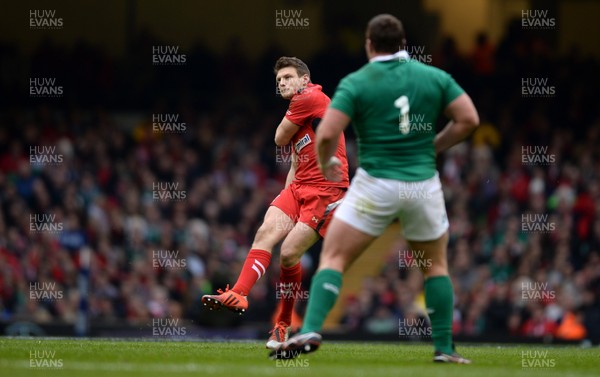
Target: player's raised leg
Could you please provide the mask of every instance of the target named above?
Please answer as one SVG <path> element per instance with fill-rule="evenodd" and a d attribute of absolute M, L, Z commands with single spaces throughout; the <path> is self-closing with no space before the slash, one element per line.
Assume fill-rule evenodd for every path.
<path fill-rule="evenodd" d="M 219 309 L 223 307 L 241 314 L 248 309 L 248 302 L 246 297 L 253 286 L 265 273 L 270 264 L 272 248 L 278 243 L 289 233 L 294 226 L 294 221 L 280 209 L 274 206 L 270 206 L 265 215 L 263 223 L 257 232 L 251 249 L 247 256 L 244 264 L 237 281 L 231 290 L 228 284 L 225 291 L 219 289 L 217 295 L 203 295 L 202 300 L 203 304 L 207 306 L 211 309 Z"/>
<path fill-rule="evenodd" d="M 298 222 L 287 236 L 284 241 L 281 247 L 280 264 L 281 264 L 279 284 L 277 284 L 278 294 L 281 300 L 281 309 L 277 318 L 276 323 L 266 344 L 267 348 L 274 349 L 287 339 L 288 333 L 288 329 L 291 324 L 293 311 L 297 296 L 300 291 L 300 287 L 302 279 L 302 270 L 300 262 L 302 255 L 313 245 L 319 240 L 319 235 L 315 230 L 304 223 Z"/>
<path fill-rule="evenodd" d="M 448 273 L 447 254 L 448 232 L 445 232 L 440 238 L 430 241 L 408 241 L 412 249 L 421 251 L 414 256 L 423 258 L 425 263 L 420 263 L 421 266 L 428 266 L 421 269 L 425 279 L 424 288 L 426 305 L 432 328 L 432 339 L 434 346 L 434 362 L 451 362 L 465 364 L 470 364 L 470 360 L 464 358 L 455 352 L 452 336 L 453 303 L 454 299 L 452 283 Z"/>
<path fill-rule="evenodd" d="M 320 332 L 327 316 L 333 307 L 339 295 L 342 284 L 342 275 L 369 245 L 376 238 L 359 230 L 338 218 L 334 218 L 331 223 L 325 239 L 321 254 L 319 268 L 312 280 L 307 310 L 300 333 L 294 336 L 275 350 L 271 352 L 270 357 L 284 359 L 297 357 L 301 353 L 307 353 L 315 351 L 319 347 L 321 340 Z"/>

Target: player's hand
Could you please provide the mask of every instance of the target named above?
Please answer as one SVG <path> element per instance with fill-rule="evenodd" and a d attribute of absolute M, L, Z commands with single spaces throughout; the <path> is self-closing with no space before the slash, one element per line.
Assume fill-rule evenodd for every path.
<path fill-rule="evenodd" d="M 342 177 L 342 164 L 340 160 L 336 157 L 332 156 L 326 164 L 320 164 L 319 168 L 326 179 L 330 181 L 337 182 L 341 181 Z"/>

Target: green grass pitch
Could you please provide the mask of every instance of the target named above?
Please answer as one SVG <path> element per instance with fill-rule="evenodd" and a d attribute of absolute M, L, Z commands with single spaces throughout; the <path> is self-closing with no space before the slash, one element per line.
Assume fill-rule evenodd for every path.
<path fill-rule="evenodd" d="M 523 376 L 600 376 L 600 348 L 559 347 L 535 345 L 461 345 L 459 350 L 463 355 L 474 360 L 472 365 L 457 365 L 435 364 L 431 361 L 433 348 L 428 344 L 390 343 L 324 342 L 318 352 L 289 361 L 274 361 L 267 358 L 268 353 L 261 342 L 150 341 L 68 339 L 28 338 L 0 338 L 0 377 L 39 376 L 81 377 L 90 376 L 141 376 L 145 377 L 196 376 L 225 376 L 229 377 L 266 376 L 323 376 L 327 377 L 376 376 L 422 376 L 433 377 L 440 376 L 483 377 L 506 376 L 514 377 Z"/>

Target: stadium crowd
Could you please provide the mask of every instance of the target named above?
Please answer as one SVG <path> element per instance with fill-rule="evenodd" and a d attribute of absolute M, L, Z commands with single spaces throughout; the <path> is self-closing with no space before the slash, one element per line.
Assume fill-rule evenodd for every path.
<path fill-rule="evenodd" d="M 276 97 L 271 66 L 282 50 L 274 47 L 255 63 L 247 61 L 235 40 L 224 55 L 216 56 L 198 46 L 189 53 L 188 62 L 201 61 L 202 76 L 192 67 L 152 67 L 145 53 L 154 42 L 149 35 L 141 35 L 129 61 L 115 61 L 84 43 L 68 53 L 46 41 L 33 56 L 31 71 L 40 77 L 49 72 L 64 81 L 65 98 L 27 101 L 28 106 L 18 106 L 2 92 L 4 106 L 11 108 L 0 118 L 0 321 L 75 322 L 79 303 L 77 281 L 81 248 L 92 250 L 89 316 L 98 323 L 143 323 L 155 318 L 185 318 L 204 324 L 241 322 L 238 318 L 210 315 L 201 309 L 200 295 L 214 292 L 237 275 L 264 212 L 285 181 L 289 159 L 286 150 L 272 144 L 273 132 L 288 104 Z M 450 37 L 432 55 L 432 63 L 451 73 L 473 98 L 483 122 L 471 140 L 449 151 L 438 159 L 450 223 L 449 263 L 456 296 L 454 333 L 469 335 L 511 335 L 600 341 L 600 121 L 598 110 L 598 63 L 576 50 L 558 56 L 546 41 L 512 27 L 496 47 L 482 33 L 469 54 L 460 54 Z M 348 329 L 379 333 L 397 333 L 399 319 L 423 316 L 421 279 L 417 270 L 401 267 L 399 251 L 407 248 L 402 239 L 392 246 L 380 275 L 366 280 L 361 291 L 347 300 L 342 325 Z M 335 59 L 325 54 L 307 59 L 315 80 L 331 95 L 339 78 L 364 63 L 364 56 L 337 49 Z M 275 268 L 251 291 L 248 321 L 265 321 L 275 303 Z M 555 88 L 549 96 L 525 96 L 523 92 L 524 78 L 548 78 L 545 85 Z M 156 131 L 152 114 L 178 114 L 178 131 Z M 23 58 L 9 46 L 2 46 L 1 65 L 19 72 Z M 303 260 L 306 282 L 315 267 L 317 248 Z M 2 77 L 4 89 L 18 91 L 15 75 Z M 49 229 L 38 231 L 36 214 L 45 214 Z M 349 131 L 351 170 L 356 168 L 355 145 Z M 31 296 L 36 289 L 61 293 L 45 297 Z"/>

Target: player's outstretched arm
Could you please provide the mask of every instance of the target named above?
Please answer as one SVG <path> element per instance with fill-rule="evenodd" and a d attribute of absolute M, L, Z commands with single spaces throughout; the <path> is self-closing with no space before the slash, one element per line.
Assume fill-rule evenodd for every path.
<path fill-rule="evenodd" d="M 479 124 L 479 117 L 476 109 L 470 97 L 465 92 L 451 102 L 445 109 L 445 115 L 451 119 L 441 132 L 437 134 L 434 140 L 436 154 L 445 150 L 460 142 L 469 136 Z"/>

